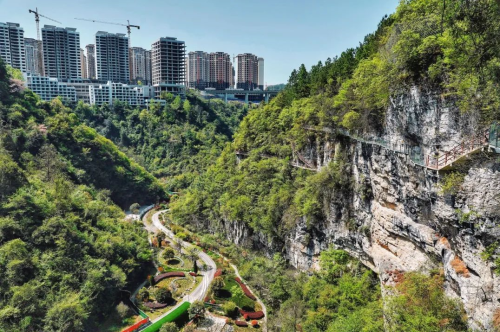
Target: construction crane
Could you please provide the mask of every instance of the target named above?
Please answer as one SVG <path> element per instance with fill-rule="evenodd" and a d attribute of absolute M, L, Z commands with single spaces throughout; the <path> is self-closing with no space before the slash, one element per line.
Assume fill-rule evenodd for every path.
<path fill-rule="evenodd" d="M 77 20 L 87 21 L 97 23 L 107 24 L 123 26 L 127 27 L 128 38 L 129 42 L 129 47 L 131 47 L 131 28 L 135 28 L 140 29 L 140 26 L 136 25 L 131 25 L 129 21 L 130 20 L 127 20 L 127 24 L 125 24 L 110 22 L 101 21 L 89 19 L 79 18 L 74 18 Z"/>
<path fill-rule="evenodd" d="M 35 10 L 33 10 L 29 9 L 29 13 L 33 13 L 35 16 L 36 25 L 37 33 L 37 40 L 39 41 L 41 40 L 40 35 L 40 30 L 39 25 L 40 17 L 53 21 L 57 23 L 62 24 L 62 23 L 56 20 L 50 18 L 41 14 L 38 11 L 38 9 L 37 6 Z"/>

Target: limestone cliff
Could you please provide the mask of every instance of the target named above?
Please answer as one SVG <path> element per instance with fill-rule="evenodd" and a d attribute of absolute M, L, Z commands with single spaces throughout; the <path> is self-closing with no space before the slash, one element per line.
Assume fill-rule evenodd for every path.
<path fill-rule="evenodd" d="M 284 241 L 275 239 L 271 241 L 259 234 L 254 234 L 242 222 L 224 221 L 227 236 L 236 243 L 251 243 L 257 247 L 265 246 L 272 251 L 283 251 L 291 264 L 300 269 L 316 268 L 320 252 L 333 244 L 350 252 L 378 274 L 383 285 L 391 285 L 402 271 L 427 270 L 444 266 L 447 294 L 461 299 L 468 315 L 471 328 L 487 331 L 492 329 L 492 316 L 500 310 L 500 278 L 493 270 L 493 265 L 481 259 L 481 253 L 491 244 L 500 239 L 500 208 L 499 204 L 500 168 L 497 154 L 478 152 L 455 166 L 467 173 L 461 190 L 454 196 L 440 194 L 439 179 L 444 173 L 421 166 L 404 153 L 399 153 L 376 144 L 364 143 L 354 139 L 322 132 L 303 154 L 319 169 L 327 164 L 340 148 L 348 151 L 351 172 L 355 183 L 350 196 L 333 194 L 329 206 L 325 207 L 328 217 L 311 229 L 301 219 Z M 439 96 L 414 88 L 408 93 L 392 101 L 386 115 L 385 133 L 370 134 L 374 140 L 417 146 L 424 156 L 435 150 L 445 151 L 481 129 L 469 114 L 461 114 L 453 105 Z M 473 211 L 467 220 L 460 220 L 459 215 Z"/>

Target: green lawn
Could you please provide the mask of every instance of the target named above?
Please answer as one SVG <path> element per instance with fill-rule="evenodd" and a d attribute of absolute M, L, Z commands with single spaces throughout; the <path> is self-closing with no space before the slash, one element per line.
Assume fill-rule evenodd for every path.
<path fill-rule="evenodd" d="M 235 286 L 237 289 L 241 289 L 240 285 L 234 280 L 235 275 L 229 275 L 224 277 L 225 286 L 223 290 L 219 296 L 216 296 L 216 300 L 218 304 L 221 304 L 230 301 L 234 302 L 239 308 L 243 308 L 247 310 L 253 310 L 255 307 L 255 302 L 250 299 L 240 292 L 239 296 L 235 296 L 231 291 Z"/>

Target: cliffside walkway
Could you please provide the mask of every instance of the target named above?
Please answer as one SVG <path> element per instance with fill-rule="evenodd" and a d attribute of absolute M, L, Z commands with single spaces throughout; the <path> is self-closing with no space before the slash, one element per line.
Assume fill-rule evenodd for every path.
<path fill-rule="evenodd" d="M 408 156 L 411 163 L 428 169 L 438 171 L 452 169 L 453 164 L 485 148 L 488 148 L 496 153 L 500 153 L 500 124 L 494 123 L 488 130 L 480 132 L 478 135 L 472 136 L 465 139 L 450 150 L 442 152 L 437 151 L 435 154 L 423 154 L 421 147 L 409 145 L 403 142 L 392 142 L 381 139 L 368 139 L 361 137 L 342 128 L 335 128 L 325 127 L 319 128 L 311 126 L 305 126 L 304 130 L 317 131 L 332 134 L 337 134 L 342 135 L 363 143 L 379 146 L 391 151 Z M 313 171 L 318 171 L 318 167 L 314 166 L 314 161 L 310 161 L 303 157 L 300 153 L 296 152 L 294 155 L 294 161 L 290 162 L 291 166 Z M 249 156 L 249 152 L 236 151 L 236 155 L 241 156 Z M 262 158 L 271 158 L 277 156 L 262 154 L 258 154 Z M 295 151 L 294 145 L 293 150 Z"/>

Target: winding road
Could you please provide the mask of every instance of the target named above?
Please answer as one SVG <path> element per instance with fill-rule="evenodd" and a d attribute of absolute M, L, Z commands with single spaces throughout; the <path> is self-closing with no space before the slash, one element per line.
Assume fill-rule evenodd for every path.
<path fill-rule="evenodd" d="M 191 303 L 195 301 L 203 301 L 214 278 L 217 267 L 216 264 L 210 256 L 203 252 L 199 252 L 199 258 L 207 265 L 208 269 L 202 273 L 200 272 L 203 276 L 203 280 L 191 293 L 187 295 L 172 308 L 167 312 L 153 320 L 152 323 L 158 321 L 173 311 L 183 303 L 187 301 Z M 167 237 L 180 243 L 184 249 L 192 245 L 192 244 L 181 240 L 175 237 L 175 234 L 161 223 L 159 217 L 163 213 L 169 210 L 162 210 L 153 214 L 152 219 L 152 225 L 145 223 L 144 224 L 148 232 L 154 232 L 157 230 L 161 230 Z M 262 308 L 265 316 L 264 317 L 263 331 L 267 332 L 267 308 L 257 295 L 250 289 L 250 290 L 256 297 L 258 302 Z M 220 256 L 224 258 L 228 262 L 235 272 L 236 276 L 243 279 L 239 273 L 238 269 L 234 264 L 230 263 L 228 259 L 219 253 Z M 133 293 L 137 293 L 138 289 Z"/>
<path fill-rule="evenodd" d="M 208 267 L 207 271 L 199 274 L 203 274 L 203 279 L 201 283 L 196 287 L 194 291 L 184 297 L 183 301 L 179 301 L 173 308 L 156 319 L 152 320 L 153 323 L 159 320 L 169 314 L 184 302 L 187 301 L 191 303 L 195 301 L 203 301 L 208 291 L 210 285 L 214 278 L 216 270 L 216 264 L 205 252 L 200 252 L 199 257 Z M 169 238 L 173 240 L 175 236 L 171 230 L 162 225 L 159 219 L 159 215 L 164 212 L 169 211 L 167 210 L 157 211 L 152 217 L 153 224 L 156 228 L 160 230 Z M 181 244 L 183 248 L 191 246 L 191 244 L 187 242 L 183 241 L 179 239 L 174 239 Z"/>

